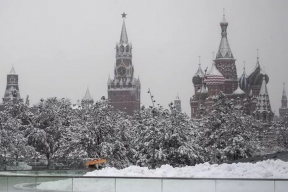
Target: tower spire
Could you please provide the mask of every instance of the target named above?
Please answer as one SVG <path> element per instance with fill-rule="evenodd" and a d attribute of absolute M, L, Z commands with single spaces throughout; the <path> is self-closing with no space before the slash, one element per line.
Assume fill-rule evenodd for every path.
<path fill-rule="evenodd" d="M 259 49 L 257 47 L 257 61 L 256 65 L 259 66 L 260 66 L 259 61 Z"/>
<path fill-rule="evenodd" d="M 285 83 L 284 81 L 283 86 L 282 98 L 286 98 L 287 101 L 286 91 L 285 87 Z"/>
<path fill-rule="evenodd" d="M 227 35 L 227 31 L 228 23 L 225 18 L 225 9 L 223 9 L 223 19 L 220 23 L 221 29 L 221 39 L 217 55 L 216 54 L 216 59 L 219 58 L 234 58 L 229 44 L 228 42 Z"/>
<path fill-rule="evenodd" d="M 121 33 L 120 40 L 120 44 L 124 44 L 122 43 L 128 44 L 128 37 L 125 24 L 125 19 L 127 14 L 124 12 L 120 15 L 122 15 L 123 21 Z"/>
<path fill-rule="evenodd" d="M 90 94 L 88 86 L 87 87 L 86 92 L 84 97 L 83 100 L 93 100 Z"/>
<path fill-rule="evenodd" d="M 287 113 L 288 113 L 287 102 L 288 102 L 287 99 L 285 85 L 285 81 L 283 84 L 283 89 L 281 103 L 281 109 L 280 107 L 279 112 L 280 118 L 284 118 Z"/>
<path fill-rule="evenodd" d="M 14 67 L 14 65 L 12 65 L 12 67 L 10 71 L 10 74 L 16 74 Z"/>
<path fill-rule="evenodd" d="M 263 76 L 263 80 L 261 85 L 261 89 L 260 90 L 259 95 L 268 95 L 268 92 L 266 82 L 266 78 L 264 74 Z"/>

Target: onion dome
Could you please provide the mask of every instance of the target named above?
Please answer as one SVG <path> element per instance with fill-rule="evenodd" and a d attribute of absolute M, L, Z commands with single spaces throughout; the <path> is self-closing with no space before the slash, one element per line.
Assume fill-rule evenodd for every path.
<path fill-rule="evenodd" d="M 224 13 L 222 21 L 220 22 L 220 26 L 228 26 L 228 23 L 225 19 L 225 15 Z"/>
<path fill-rule="evenodd" d="M 245 95 L 245 92 L 240 88 L 240 84 L 238 81 L 238 86 L 236 90 L 231 94 L 239 96 L 241 95 Z"/>
<path fill-rule="evenodd" d="M 267 74 L 263 71 L 259 63 L 259 57 L 257 57 L 257 61 L 256 66 L 252 73 L 248 76 L 248 83 L 251 85 L 261 85 L 261 84 L 263 80 L 263 76 L 265 76 L 265 82 L 267 83 L 269 82 L 269 78 Z"/>
<path fill-rule="evenodd" d="M 205 78 L 204 82 L 208 85 L 215 85 L 224 84 L 225 79 L 224 77 L 217 69 L 214 62 L 213 61 L 212 66 L 210 70 L 206 76 L 205 77 Z"/>
<path fill-rule="evenodd" d="M 201 68 L 201 64 L 199 64 L 199 67 L 197 71 L 193 77 L 192 80 L 193 84 L 201 84 L 204 76 L 204 74 Z"/>
<path fill-rule="evenodd" d="M 247 75 L 245 71 L 245 66 L 243 72 L 243 73 L 239 79 L 239 87 L 245 92 L 249 90 L 248 76 Z"/>

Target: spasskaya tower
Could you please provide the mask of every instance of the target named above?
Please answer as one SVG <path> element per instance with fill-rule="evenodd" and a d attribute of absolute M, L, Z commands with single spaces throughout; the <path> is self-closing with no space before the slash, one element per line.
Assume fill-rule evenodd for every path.
<path fill-rule="evenodd" d="M 133 115 L 133 112 L 140 109 L 140 100 L 141 86 L 139 76 L 138 79 L 134 78 L 134 67 L 132 63 L 132 44 L 128 42 L 128 37 L 125 24 L 125 19 L 127 14 L 123 13 L 122 15 L 123 21 L 121 34 L 119 43 L 116 44 L 116 64 L 114 67 L 114 79 L 110 79 L 110 75 L 108 78 L 108 98 L 110 103 L 114 108 L 116 110 L 120 110 L 125 112 L 130 115 Z"/>

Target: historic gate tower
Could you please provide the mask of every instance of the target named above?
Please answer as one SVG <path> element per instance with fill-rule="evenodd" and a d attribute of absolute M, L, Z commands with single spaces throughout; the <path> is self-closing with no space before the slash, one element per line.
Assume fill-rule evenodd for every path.
<path fill-rule="evenodd" d="M 120 42 L 116 46 L 116 64 L 114 68 L 114 80 L 108 78 L 108 98 L 111 104 L 115 110 L 120 110 L 126 112 L 130 115 L 132 115 L 134 111 L 140 109 L 140 100 L 141 86 L 139 76 L 138 79 L 134 78 L 134 67 L 132 63 L 132 44 L 128 42 L 128 37 L 125 24 L 125 19 L 127 14 L 123 13 L 122 15 L 123 21 L 121 34 L 120 38 Z"/>
<path fill-rule="evenodd" d="M 15 71 L 14 67 L 12 65 L 12 68 L 10 72 L 7 76 L 7 83 L 5 93 L 3 98 L 2 99 L 3 103 L 11 101 L 16 102 L 16 101 L 19 102 L 20 100 L 20 102 L 24 101 L 20 98 L 20 95 L 18 81 L 18 76 Z"/>

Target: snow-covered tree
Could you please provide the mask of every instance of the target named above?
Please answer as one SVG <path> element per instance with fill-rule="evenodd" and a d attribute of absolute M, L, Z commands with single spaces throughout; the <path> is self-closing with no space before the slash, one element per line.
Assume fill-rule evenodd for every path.
<path fill-rule="evenodd" d="M 10 102 L 5 103 L 5 110 L 0 113 L 1 124 L 0 129 L 0 151 L 3 156 L 11 158 L 17 162 L 19 158 L 30 157 L 35 153 L 34 148 L 28 145 L 28 141 L 25 137 L 25 132 L 27 128 L 31 126 L 31 114 L 27 106 L 21 102 L 14 102 L 10 101 Z"/>
<path fill-rule="evenodd" d="M 135 132 L 134 147 L 136 152 L 135 157 L 137 161 L 136 164 L 143 166 L 147 166 L 151 168 L 155 168 L 164 164 L 168 164 L 175 166 L 193 165 L 197 162 L 201 161 L 201 158 L 198 153 L 200 147 L 194 143 L 194 136 L 189 119 L 186 114 L 179 112 L 170 104 L 170 110 L 162 107 L 156 108 L 151 107 L 147 108 L 144 108 L 134 115 L 134 128 Z"/>
<path fill-rule="evenodd" d="M 202 130 L 203 128 L 200 141 L 199 139 L 200 145 L 204 148 L 206 155 L 207 153 L 206 160 L 215 163 L 224 162 L 237 159 L 251 157 L 259 148 L 258 133 L 258 129 L 257 124 L 253 118 L 244 114 L 234 109 L 233 103 L 221 92 L 215 99 L 215 103 L 212 107 L 212 113 L 202 119 Z"/>
<path fill-rule="evenodd" d="M 73 158 L 77 156 L 88 158 L 103 158 L 107 160 L 107 165 L 119 168 L 122 168 L 130 164 L 129 163 L 127 156 L 129 145 L 128 141 L 130 140 L 124 131 L 129 130 L 129 122 L 122 112 L 115 112 L 106 99 L 102 98 L 90 107 L 74 110 L 73 119 L 70 123 L 70 128 L 65 129 L 65 133 L 62 139 L 62 146 L 60 152 L 64 155 Z"/>
<path fill-rule="evenodd" d="M 37 107 L 37 111 L 34 113 L 33 126 L 28 130 L 26 132 L 28 139 L 29 144 L 35 148 L 38 153 L 45 155 L 48 161 L 48 167 L 50 164 L 50 158 L 56 158 L 55 154 L 60 148 L 64 130 L 70 125 L 72 109 L 71 104 L 68 100 L 64 99 L 58 99 L 55 97 L 53 98 L 49 98 L 46 100 L 41 99 L 40 103 Z"/>

